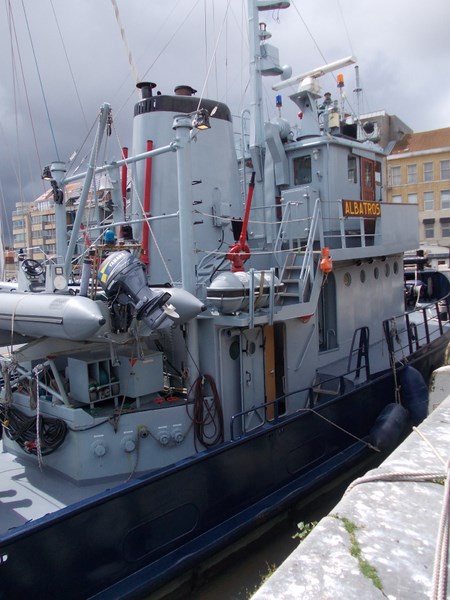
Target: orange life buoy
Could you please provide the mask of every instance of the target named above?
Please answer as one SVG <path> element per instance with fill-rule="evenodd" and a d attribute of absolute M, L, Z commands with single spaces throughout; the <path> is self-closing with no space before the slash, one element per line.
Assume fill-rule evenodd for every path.
<path fill-rule="evenodd" d="M 320 262 L 320 269 L 326 274 L 330 273 L 333 269 L 332 259 L 331 259 L 328 247 L 323 247 L 322 250 L 322 258 Z"/>

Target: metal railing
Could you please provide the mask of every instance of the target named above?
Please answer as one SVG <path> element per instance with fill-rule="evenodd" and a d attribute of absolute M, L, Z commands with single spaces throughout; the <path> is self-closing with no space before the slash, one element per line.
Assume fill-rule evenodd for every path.
<path fill-rule="evenodd" d="M 444 335 L 444 323 L 448 323 L 450 310 L 450 294 L 438 300 L 416 308 L 411 311 L 395 317 L 383 321 L 383 328 L 390 356 L 394 357 L 396 353 L 408 351 L 411 355 L 425 344 L 429 344 L 435 337 Z M 436 323 L 438 327 L 431 331 L 430 323 Z M 420 315 L 420 321 L 412 320 L 413 313 L 417 319 Z M 406 339 L 402 339 L 402 334 L 406 334 Z"/>

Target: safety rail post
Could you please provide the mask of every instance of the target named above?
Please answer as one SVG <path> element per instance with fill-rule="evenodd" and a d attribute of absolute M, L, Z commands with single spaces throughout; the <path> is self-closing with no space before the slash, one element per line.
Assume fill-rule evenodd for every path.
<path fill-rule="evenodd" d="M 285 232 L 287 225 L 288 220 L 290 216 L 292 202 L 288 202 L 282 205 L 282 212 L 283 212 L 281 221 L 279 225 L 277 236 L 275 240 L 274 247 L 274 254 L 280 251 L 285 236 Z"/>
<path fill-rule="evenodd" d="M 391 365 L 392 366 L 394 366 L 394 360 L 395 362 L 394 353 L 395 352 L 391 334 L 391 330 L 390 323 L 392 319 L 388 319 L 384 321 L 383 322 L 383 327 L 388 348 Z M 395 318 L 394 321 L 395 323 Z"/>
<path fill-rule="evenodd" d="M 427 315 L 427 308 L 423 306 L 422 311 L 424 322 L 425 334 L 427 343 L 430 343 L 430 338 L 428 322 Z"/>
<path fill-rule="evenodd" d="M 411 332 L 411 325 L 408 313 L 406 313 L 405 316 L 407 332 L 408 341 L 409 351 L 412 355 L 413 351 L 413 346 Z M 416 339 L 416 344 L 417 342 L 417 337 Z"/>
<path fill-rule="evenodd" d="M 271 266 L 270 273 L 270 277 L 269 300 L 269 325 L 273 324 L 274 317 L 275 295 L 275 268 Z"/>
<path fill-rule="evenodd" d="M 439 302 L 437 302 L 436 301 L 435 306 L 438 322 L 440 335 L 443 335 L 443 328 L 441 316 L 439 309 Z"/>
<path fill-rule="evenodd" d="M 302 301 L 304 301 L 305 285 L 307 276 L 310 281 L 311 287 L 313 286 L 315 273 L 314 272 L 314 255 L 313 251 L 314 247 L 314 240 L 317 230 L 321 223 L 320 217 L 321 213 L 321 209 L 320 198 L 317 198 L 315 202 L 313 212 L 307 244 L 304 255 L 299 277 L 301 285 Z M 321 246 L 323 246 L 323 233 L 322 229 L 319 229 L 319 233 Z"/>
<path fill-rule="evenodd" d="M 255 270 L 250 268 L 249 273 L 250 277 L 249 286 L 249 326 L 251 330 L 254 326 L 255 301 L 255 293 L 254 278 Z"/>
<path fill-rule="evenodd" d="M 347 247 L 346 244 L 345 222 L 345 218 L 343 214 L 342 204 L 342 200 L 340 198 L 338 201 L 338 215 L 340 227 L 341 241 L 341 248 L 345 249 Z"/>

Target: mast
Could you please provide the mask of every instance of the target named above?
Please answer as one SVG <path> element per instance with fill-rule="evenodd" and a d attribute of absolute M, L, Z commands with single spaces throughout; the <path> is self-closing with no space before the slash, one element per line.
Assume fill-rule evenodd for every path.
<path fill-rule="evenodd" d="M 359 68 L 356 64 L 355 69 L 355 76 L 356 86 L 354 91 L 356 98 L 356 108 L 357 130 L 357 139 L 359 140 L 361 139 L 361 135 L 360 102 L 360 98 L 362 90 L 360 83 L 359 72 Z"/>
<path fill-rule="evenodd" d="M 262 181 L 263 167 L 264 125 L 262 102 L 262 85 L 260 65 L 261 57 L 260 43 L 258 34 L 259 26 L 257 2 L 254 0 L 248 0 L 249 38 L 250 83 L 251 99 L 251 103 L 250 112 L 251 116 L 250 123 L 250 153 L 257 182 Z"/>
<path fill-rule="evenodd" d="M 250 111 L 251 115 L 250 136 L 250 153 L 257 182 L 263 181 L 264 149 L 265 144 L 264 131 L 263 103 L 262 92 L 262 77 L 261 62 L 262 58 L 261 44 L 261 40 L 266 39 L 265 29 L 260 31 L 258 13 L 260 11 L 270 11 L 288 8 L 290 5 L 290 0 L 248 0 L 249 40 L 250 78 L 251 104 Z"/>

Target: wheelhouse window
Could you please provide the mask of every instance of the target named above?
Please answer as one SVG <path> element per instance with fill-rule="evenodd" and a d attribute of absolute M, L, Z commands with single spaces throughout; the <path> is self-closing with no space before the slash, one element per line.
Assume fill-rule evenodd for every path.
<path fill-rule="evenodd" d="M 417 183 L 417 166 L 416 164 L 412 164 L 407 166 L 407 183 L 410 184 Z"/>
<path fill-rule="evenodd" d="M 294 180 L 294 185 L 299 186 L 307 184 L 312 182 L 312 174 L 311 159 L 311 155 L 307 155 L 294 158 L 293 162 Z"/>
<path fill-rule="evenodd" d="M 351 183 L 357 183 L 357 161 L 355 156 L 349 155 L 348 158 L 348 181 Z"/>
<path fill-rule="evenodd" d="M 434 192 L 432 191 L 426 191 L 428 192 L 424 192 L 423 196 L 424 210 L 434 210 Z"/>
<path fill-rule="evenodd" d="M 401 185 L 401 170 L 400 166 L 390 167 L 390 182 L 391 186 L 396 186 Z"/>
<path fill-rule="evenodd" d="M 373 171 L 373 165 L 370 161 L 365 161 L 364 164 L 364 183 L 366 187 L 373 187 L 374 172 Z"/>
<path fill-rule="evenodd" d="M 431 162 L 425 162 L 423 165 L 423 178 L 424 182 L 428 182 L 433 181 L 433 163 Z"/>
<path fill-rule="evenodd" d="M 375 179 L 376 193 L 376 197 L 381 200 L 382 198 L 382 163 L 376 160 L 375 165 Z"/>

